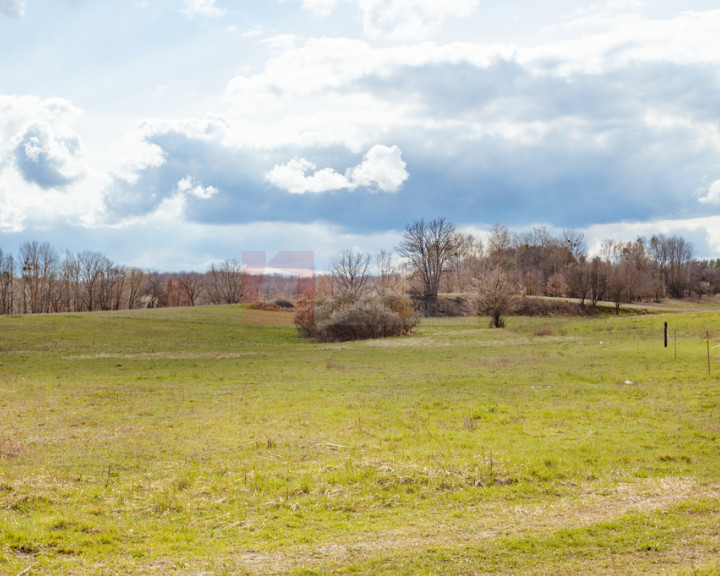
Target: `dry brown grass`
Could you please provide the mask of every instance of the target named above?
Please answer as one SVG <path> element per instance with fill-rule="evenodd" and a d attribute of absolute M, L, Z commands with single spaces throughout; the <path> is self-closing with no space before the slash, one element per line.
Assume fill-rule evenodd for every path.
<path fill-rule="evenodd" d="M 22 445 L 17 439 L 10 436 L 0 436 L 0 460 L 5 459 L 15 458 L 19 457 L 22 451 Z"/>

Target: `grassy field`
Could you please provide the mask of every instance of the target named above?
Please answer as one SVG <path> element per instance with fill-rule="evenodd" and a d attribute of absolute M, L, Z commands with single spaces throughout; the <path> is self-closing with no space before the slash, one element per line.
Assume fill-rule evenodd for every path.
<path fill-rule="evenodd" d="M 425 321 L 411 338 L 322 345 L 298 339 L 289 314 L 244 310 L 237 307 L 204 307 L 123 313 L 0 318 L 0 574 L 26 575 L 419 574 L 627 574 L 720 575 L 720 348 L 713 349 L 708 373 L 706 330 L 717 347 L 720 325 L 719 312 L 688 312 L 582 319 L 509 319 L 506 330 L 489 330 L 485 318 Z M 667 320 L 679 343 L 663 349 L 662 326 Z"/>

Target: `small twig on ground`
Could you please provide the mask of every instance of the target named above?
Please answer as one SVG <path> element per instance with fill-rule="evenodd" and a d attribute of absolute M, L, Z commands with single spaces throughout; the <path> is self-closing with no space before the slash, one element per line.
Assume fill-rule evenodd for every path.
<path fill-rule="evenodd" d="M 32 564 L 26 568 L 16 575 L 17 576 L 23 576 L 29 572 L 34 565 L 35 564 Z"/>

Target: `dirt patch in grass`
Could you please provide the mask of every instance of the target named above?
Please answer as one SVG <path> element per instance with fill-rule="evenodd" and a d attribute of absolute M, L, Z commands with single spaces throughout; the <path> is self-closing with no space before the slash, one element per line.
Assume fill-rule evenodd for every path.
<path fill-rule="evenodd" d="M 321 544 L 273 553 L 265 553 L 253 550 L 238 554 L 236 559 L 238 567 L 254 574 L 284 574 L 298 570 L 319 570 L 371 561 L 376 559 L 411 555 L 434 549 L 450 551 L 486 544 L 504 538 L 550 535 L 558 530 L 580 528 L 618 519 L 630 513 L 650 513 L 664 510 L 690 500 L 707 499 L 720 499 L 720 484 L 703 485 L 691 478 L 659 478 L 619 484 L 612 487 L 600 488 L 589 485 L 578 494 L 528 506 L 498 502 L 481 502 L 458 515 L 438 512 L 435 518 L 424 517 L 402 529 L 381 533 L 361 532 L 348 536 L 343 544 L 335 543 Z M 712 558 L 711 551 L 698 546 L 689 556 L 672 549 L 668 553 L 679 563 L 691 557 L 699 564 Z"/>

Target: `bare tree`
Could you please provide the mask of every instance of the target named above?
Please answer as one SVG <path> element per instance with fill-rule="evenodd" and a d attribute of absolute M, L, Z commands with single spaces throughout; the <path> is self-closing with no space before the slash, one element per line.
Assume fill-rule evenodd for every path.
<path fill-rule="evenodd" d="M 38 250 L 38 241 L 33 241 L 24 243 L 20 247 L 20 258 L 22 269 L 21 282 L 22 280 L 22 313 L 30 313 L 39 312 L 40 274 L 40 270 Z"/>
<path fill-rule="evenodd" d="M 581 232 L 573 230 L 565 230 L 562 232 L 561 241 L 562 245 L 569 251 L 573 262 L 579 261 L 587 255 L 587 245 L 584 234 Z"/>
<path fill-rule="evenodd" d="M 76 311 L 80 310 L 82 306 L 81 289 L 79 274 L 79 266 L 77 257 L 68 250 L 63 257 L 60 266 L 59 280 L 63 306 L 66 311 Z"/>
<path fill-rule="evenodd" d="M 147 298 L 147 307 L 150 308 L 163 307 L 167 305 L 167 294 L 165 277 L 157 271 L 149 271 L 146 276 L 146 280 L 144 288 L 144 294 Z"/>
<path fill-rule="evenodd" d="M 567 268 L 566 273 L 566 277 L 568 288 L 568 296 L 580 299 L 580 306 L 584 308 L 586 299 L 590 291 L 590 265 L 583 255 L 579 261 L 574 263 Z"/>
<path fill-rule="evenodd" d="M 20 247 L 20 257 L 22 269 L 21 283 L 22 289 L 23 312 L 37 313 L 50 311 L 50 292 L 52 285 L 56 280 L 58 257 L 55 251 L 48 242 L 40 243 L 36 241 L 23 243 Z"/>
<path fill-rule="evenodd" d="M 690 266 L 693 256 L 693 249 L 691 244 L 678 236 L 666 236 L 662 234 L 651 237 L 650 244 L 651 254 L 657 264 L 661 278 L 669 295 L 678 298 L 683 297 L 689 288 L 690 280 Z"/>
<path fill-rule="evenodd" d="M 519 285 L 506 271 L 496 268 L 481 277 L 478 282 L 477 291 L 479 313 L 491 316 L 491 326 L 498 328 L 504 327 L 504 317 L 516 311 L 521 303 L 521 295 Z"/>
<path fill-rule="evenodd" d="M 619 314 L 620 308 L 622 303 L 626 303 L 631 301 L 632 286 L 637 270 L 628 262 L 622 261 L 617 263 L 609 263 L 607 269 L 607 294 L 609 298 L 615 305 L 615 313 Z"/>
<path fill-rule="evenodd" d="M 184 272 L 179 275 L 177 281 L 180 287 L 184 292 L 186 298 L 190 306 L 194 306 L 200 303 L 200 299 L 205 288 L 203 275 L 196 272 Z"/>
<path fill-rule="evenodd" d="M 241 302 L 242 292 L 242 284 L 241 265 L 235 260 L 225 260 L 221 263 L 212 263 L 206 275 L 207 279 L 207 291 L 209 299 L 212 304 L 235 304 Z"/>
<path fill-rule="evenodd" d="M 14 307 L 14 300 L 15 292 L 14 288 L 15 280 L 15 267 L 14 260 L 11 254 L 5 254 L 0 248 L 0 314 L 9 314 L 13 313 Z"/>
<path fill-rule="evenodd" d="M 120 310 L 127 274 L 125 267 L 115 265 L 110 259 L 105 258 L 103 262 L 103 266 L 100 279 L 100 289 L 98 297 L 98 303 L 101 310 Z"/>
<path fill-rule="evenodd" d="M 426 314 L 433 315 L 438 313 L 438 293 L 441 279 L 447 265 L 457 250 L 457 243 L 456 226 L 443 218 L 439 218 L 426 223 L 423 219 L 407 224 L 401 243 L 396 249 L 400 256 L 407 259 L 410 263 L 414 274 L 420 281 L 422 288 L 422 296 Z"/>
<path fill-rule="evenodd" d="M 99 308 L 99 302 L 102 278 L 105 269 L 109 262 L 109 259 L 101 253 L 87 250 L 79 253 L 77 257 L 78 275 L 82 297 L 82 309 L 89 311 L 93 311 Z"/>
<path fill-rule="evenodd" d="M 488 237 L 488 256 L 490 263 L 493 267 L 502 267 L 507 269 L 515 267 L 515 260 L 512 249 L 513 245 L 513 235 L 507 227 L 499 224 L 495 224 L 490 231 Z"/>
<path fill-rule="evenodd" d="M 596 307 L 597 303 L 604 297 L 607 286 L 607 264 L 598 257 L 596 255 L 590 263 L 588 267 L 588 281 L 589 291 L 593 308 Z"/>
<path fill-rule="evenodd" d="M 708 273 L 711 293 L 714 294 L 720 293 L 720 258 L 716 259 L 707 261 L 709 270 Z"/>
<path fill-rule="evenodd" d="M 603 244 L 603 250 L 606 254 L 606 258 L 610 266 L 608 270 L 608 290 L 610 298 L 616 303 L 616 311 L 622 301 L 629 302 L 652 298 L 656 292 L 656 283 L 654 279 L 654 267 L 646 248 L 645 238 L 639 237 L 634 241 L 618 242 L 608 241 Z"/>
<path fill-rule="evenodd" d="M 527 294 L 544 292 L 550 278 L 564 272 L 569 265 L 576 261 L 573 251 L 579 252 L 582 248 L 583 240 L 582 235 L 566 231 L 563 235 L 556 237 L 544 227 L 534 227 L 531 231 L 516 235 L 513 239 L 513 250 L 507 253 L 506 259 L 510 260 L 514 256 L 516 266 L 523 274 Z M 505 268 L 513 268 L 506 264 Z"/>
<path fill-rule="evenodd" d="M 400 277 L 393 263 L 392 254 L 383 249 L 376 254 L 374 259 L 376 272 L 376 283 L 378 291 L 382 293 L 389 291 L 394 291 L 397 287 L 400 281 Z"/>
<path fill-rule="evenodd" d="M 167 307 L 177 307 L 189 305 L 185 292 L 179 280 L 170 277 L 166 279 Z"/>
<path fill-rule="evenodd" d="M 701 301 L 703 296 L 713 293 L 713 270 L 712 261 L 704 260 L 702 261 L 694 261 L 691 266 L 691 282 L 692 292 L 698 297 L 698 301 Z"/>
<path fill-rule="evenodd" d="M 473 289 L 473 284 L 475 280 L 481 272 L 483 256 L 483 242 L 472 234 L 456 232 L 456 249 L 449 262 L 447 278 L 447 291 L 452 292 L 465 292 Z"/>
<path fill-rule="evenodd" d="M 137 308 L 145 286 L 147 281 L 148 274 L 143 270 L 139 268 L 134 267 L 127 270 L 127 305 L 130 310 Z"/>
<path fill-rule="evenodd" d="M 371 284 L 370 266 L 371 262 L 370 255 L 349 249 L 339 253 L 337 257 L 332 261 L 332 273 L 334 288 L 334 293 L 344 297 L 352 298 L 356 298 L 360 296 L 370 288 Z"/>
<path fill-rule="evenodd" d="M 568 292 L 568 284 L 563 274 L 556 273 L 548 278 L 545 289 L 545 295 L 552 297 L 566 297 Z"/>

